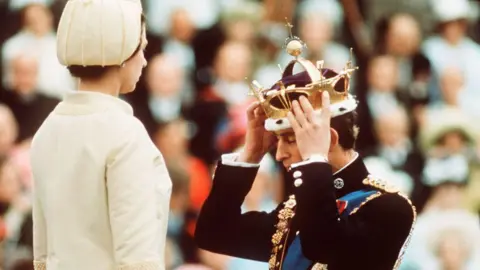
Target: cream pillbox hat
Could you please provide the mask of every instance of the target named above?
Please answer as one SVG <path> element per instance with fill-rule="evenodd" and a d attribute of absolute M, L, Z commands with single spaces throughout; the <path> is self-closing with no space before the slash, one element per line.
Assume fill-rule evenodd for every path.
<path fill-rule="evenodd" d="M 59 24 L 57 35 L 57 54 L 60 64 L 67 66 L 75 65 L 86 66 L 109 66 L 120 65 L 130 57 L 138 47 L 141 41 L 142 27 L 141 19 L 142 13 L 142 6 L 140 0 L 69 0 L 64 9 Z"/>

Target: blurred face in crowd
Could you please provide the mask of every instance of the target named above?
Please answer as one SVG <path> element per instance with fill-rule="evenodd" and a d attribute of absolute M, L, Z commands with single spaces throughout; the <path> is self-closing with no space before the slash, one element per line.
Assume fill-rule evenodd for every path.
<path fill-rule="evenodd" d="M 393 148 L 402 146 L 404 142 L 408 139 L 408 118 L 405 111 L 399 108 L 395 110 L 388 114 L 381 114 L 375 122 L 375 130 L 376 130 L 380 145 Z"/>
<path fill-rule="evenodd" d="M 184 157 L 188 151 L 188 129 L 187 122 L 183 120 L 179 119 L 171 122 L 167 124 L 160 129 L 155 136 L 155 143 L 164 156 L 166 160 L 172 160 L 178 158 Z"/>
<path fill-rule="evenodd" d="M 241 43 L 235 42 L 228 42 L 220 48 L 215 61 L 215 71 L 218 77 L 219 78 L 228 82 L 239 82 L 244 81 L 246 77 L 248 77 L 251 71 L 252 59 L 252 54 L 250 48 L 245 45 Z"/>
<path fill-rule="evenodd" d="M 421 39 L 421 35 L 420 28 L 417 22 L 413 16 L 406 14 L 399 14 L 391 18 L 388 30 L 386 34 L 386 52 L 392 55 L 396 56 L 405 57 L 412 56 L 418 49 Z"/>
<path fill-rule="evenodd" d="M 24 11 L 24 26 L 38 36 L 44 35 L 52 31 L 53 27 L 53 16 L 49 8 L 41 4 L 31 4 L 26 7 Z"/>
<path fill-rule="evenodd" d="M 333 25 L 326 16 L 320 16 L 312 14 L 308 14 L 303 17 L 300 23 L 300 35 L 304 41 L 308 46 L 309 50 L 313 50 L 315 52 L 322 50 L 325 45 L 332 39 L 333 33 Z"/>
<path fill-rule="evenodd" d="M 455 20 L 457 21 L 453 21 L 444 23 L 440 26 L 441 28 L 441 34 L 444 39 L 449 43 L 453 45 L 454 45 L 458 44 L 466 35 L 468 25 L 466 20 Z"/>
<path fill-rule="evenodd" d="M 163 97 L 167 97 L 179 95 L 181 90 L 183 80 L 184 72 L 179 63 L 174 57 L 162 55 L 157 55 L 150 61 L 146 76 L 148 88 L 151 94 L 155 96 Z"/>
<path fill-rule="evenodd" d="M 183 9 L 178 9 L 173 12 L 171 18 L 171 35 L 176 39 L 180 41 L 185 43 L 189 43 L 192 39 L 195 33 L 195 27 L 187 11 Z"/>
<path fill-rule="evenodd" d="M 20 55 L 12 60 L 11 66 L 12 72 L 12 85 L 14 90 L 21 95 L 27 95 L 32 94 L 35 90 L 37 84 L 38 72 L 38 64 L 37 60 L 33 56 L 25 55 Z"/>
<path fill-rule="evenodd" d="M 463 199 L 464 193 L 464 187 L 458 184 L 452 183 L 445 183 L 438 186 L 434 187 L 433 192 L 430 198 L 428 203 L 429 207 L 436 209 L 455 209 L 462 208 Z"/>
<path fill-rule="evenodd" d="M 463 237 L 462 232 L 455 231 L 443 232 L 436 251 L 439 258 L 443 267 L 442 269 L 453 270 L 459 270 L 464 269 L 468 255 L 468 249 L 464 241 Z"/>
<path fill-rule="evenodd" d="M 0 156 L 4 155 L 11 150 L 16 139 L 18 130 L 17 129 L 17 124 L 13 115 L 11 111 L 4 105 L 0 105 Z"/>
<path fill-rule="evenodd" d="M 379 56 L 371 60 L 368 70 L 368 79 L 369 87 L 378 91 L 383 92 L 391 92 L 395 91 L 398 84 L 398 68 L 396 60 L 392 57 L 388 56 Z"/>
<path fill-rule="evenodd" d="M 249 20 L 247 19 L 238 19 L 240 20 L 231 21 L 227 23 L 226 28 L 226 32 L 229 40 L 246 44 L 251 44 L 255 34 L 255 27 L 253 23 Z"/>
<path fill-rule="evenodd" d="M 458 97 L 464 85 L 464 79 L 462 73 L 459 69 L 453 68 L 447 68 L 442 74 L 440 81 L 440 86 L 443 100 L 447 105 L 456 106 L 458 105 Z"/>
<path fill-rule="evenodd" d="M 18 195 L 20 191 L 20 185 L 19 176 L 15 166 L 11 162 L 7 160 L 2 160 L 4 161 L 0 161 L 0 203 L 12 203 L 13 201 Z"/>
<path fill-rule="evenodd" d="M 461 153 L 465 150 L 467 140 L 463 133 L 460 131 L 451 131 L 447 133 L 441 138 L 439 147 L 440 147 L 446 152 L 450 154 L 454 154 Z"/>
<path fill-rule="evenodd" d="M 145 24 L 142 27 L 142 33 L 141 35 L 139 49 L 130 59 L 126 61 L 124 66 L 118 69 L 119 71 L 119 75 L 121 82 L 121 86 L 120 93 L 125 94 L 131 92 L 135 89 L 137 83 L 142 73 L 143 68 L 147 66 L 147 62 L 144 55 L 144 51 L 147 45 L 146 33 Z"/>

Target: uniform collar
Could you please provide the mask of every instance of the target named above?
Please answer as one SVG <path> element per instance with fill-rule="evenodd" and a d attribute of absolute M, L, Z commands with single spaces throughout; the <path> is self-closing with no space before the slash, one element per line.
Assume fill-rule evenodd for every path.
<path fill-rule="evenodd" d="M 339 198 L 349 193 L 359 190 L 367 188 L 369 186 L 364 185 L 363 181 L 369 174 L 368 170 L 360 157 L 357 153 L 352 161 L 335 173 L 333 175 L 333 183 L 336 192 L 337 198 Z"/>
<path fill-rule="evenodd" d="M 133 115 L 133 110 L 131 106 L 126 102 L 117 97 L 102 93 L 93 91 L 79 91 L 81 90 L 66 94 L 64 101 L 59 104 L 55 110 L 55 112 L 60 114 L 75 115 L 88 114 L 105 111 L 112 110 L 117 110 L 129 115 Z"/>

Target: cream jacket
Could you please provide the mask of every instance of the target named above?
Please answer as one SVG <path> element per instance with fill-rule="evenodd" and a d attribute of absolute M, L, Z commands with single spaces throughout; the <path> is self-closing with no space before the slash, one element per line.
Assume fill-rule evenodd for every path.
<path fill-rule="evenodd" d="M 32 143 L 31 158 L 34 181 L 34 202 L 33 209 L 34 231 L 34 264 L 36 270 L 161 270 L 165 269 L 164 254 L 171 187 L 171 181 L 162 156 L 150 139 L 143 125 L 134 117 L 131 106 L 118 98 L 94 92 L 79 91 L 69 94 L 52 112 L 35 135 Z"/>

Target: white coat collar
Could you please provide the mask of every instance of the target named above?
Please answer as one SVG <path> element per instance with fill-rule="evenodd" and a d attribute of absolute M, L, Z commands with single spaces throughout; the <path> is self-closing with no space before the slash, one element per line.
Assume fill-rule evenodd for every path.
<path fill-rule="evenodd" d="M 55 112 L 61 114 L 74 115 L 89 114 L 97 112 L 112 110 L 116 110 L 121 111 L 129 115 L 133 115 L 133 109 L 131 105 L 119 98 L 110 95 L 92 91 L 82 91 L 80 90 L 67 94 L 62 102 L 56 107 Z"/>

